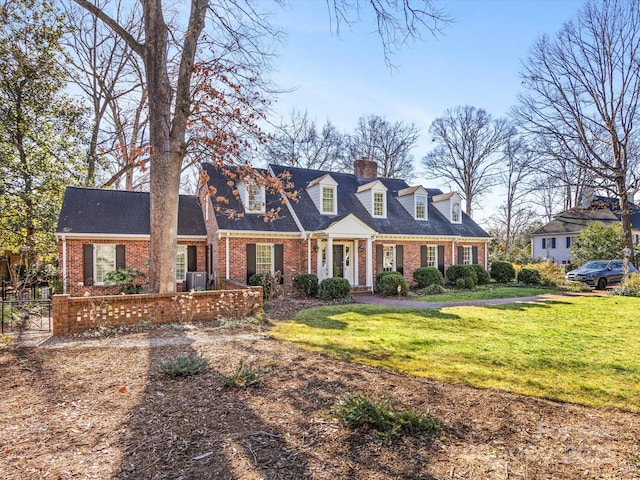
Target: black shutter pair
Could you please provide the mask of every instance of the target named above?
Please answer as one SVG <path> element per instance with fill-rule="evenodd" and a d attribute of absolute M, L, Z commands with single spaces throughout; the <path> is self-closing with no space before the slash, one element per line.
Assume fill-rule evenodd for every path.
<path fill-rule="evenodd" d="M 90 286 L 94 284 L 94 273 L 93 269 L 94 265 L 94 244 L 83 244 L 83 280 L 84 286 Z M 120 244 L 116 246 L 116 269 L 125 269 L 125 245 Z"/>
<path fill-rule="evenodd" d="M 457 264 L 463 264 L 464 258 L 464 247 L 460 246 L 457 249 Z M 472 264 L 478 264 L 478 247 L 474 246 L 473 248 L 472 246 Z"/>
<path fill-rule="evenodd" d="M 437 245 L 437 267 L 441 272 L 444 276 L 445 271 L 444 252 L 444 245 Z M 427 246 L 422 244 L 421 249 L 421 267 L 427 267 Z"/>
<path fill-rule="evenodd" d="M 376 244 L 376 275 L 384 271 L 383 256 L 383 244 Z M 396 257 L 396 272 L 403 274 L 403 245 L 396 245 L 395 251 Z"/>
<path fill-rule="evenodd" d="M 256 260 L 256 244 L 247 244 L 246 249 L 246 256 L 247 272 L 246 283 L 249 284 L 249 280 L 251 276 L 257 273 Z M 279 283 L 284 284 L 283 248 L 283 244 L 275 244 L 273 250 L 273 257 L 274 271 L 279 271 L 281 274 Z"/>

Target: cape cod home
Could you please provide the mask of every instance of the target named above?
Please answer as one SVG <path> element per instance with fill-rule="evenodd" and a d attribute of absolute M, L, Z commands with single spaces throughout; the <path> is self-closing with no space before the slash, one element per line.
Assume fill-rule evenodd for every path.
<path fill-rule="evenodd" d="M 593 196 L 583 199 L 582 206 L 561 212 L 554 219 L 531 234 L 531 242 L 532 256 L 534 260 L 550 260 L 558 264 L 566 264 L 571 263 L 570 248 L 582 231 L 588 224 L 597 223 L 604 226 L 608 226 L 620 223 L 620 207 L 617 199 L 603 196 Z M 640 244 L 640 207 L 630 202 L 633 239 L 635 245 Z"/>
<path fill-rule="evenodd" d="M 237 177 L 232 181 L 221 169 L 209 164 L 202 166 L 208 180 L 202 186 L 200 196 L 180 196 L 176 276 L 179 290 L 203 286 L 194 282 L 201 277 L 206 279 L 206 288 L 211 287 L 218 278 L 244 284 L 256 272 L 282 273 L 283 288 L 290 289 L 293 277 L 300 273 L 315 273 L 320 280 L 334 275 L 348 279 L 354 289 L 372 291 L 377 273 L 385 271 L 399 271 L 411 282 L 413 271 L 422 266 L 435 266 L 444 273 L 449 265 L 461 263 L 487 265 L 489 235 L 463 212 L 460 195 L 408 184 L 403 180 L 377 177 L 377 164 L 366 159 L 355 161 L 353 173 L 340 173 L 272 165 L 264 172 L 275 177 L 286 174 L 297 193 L 296 200 L 287 201 L 282 192 L 273 192 L 247 178 Z M 149 201 L 147 193 L 69 187 L 65 195 L 57 230 L 61 271 L 67 293 L 74 295 L 103 292 L 105 274 L 119 266 L 147 271 L 149 230 Z M 266 219 L 265 213 L 280 208 L 279 215 L 273 220 Z"/>

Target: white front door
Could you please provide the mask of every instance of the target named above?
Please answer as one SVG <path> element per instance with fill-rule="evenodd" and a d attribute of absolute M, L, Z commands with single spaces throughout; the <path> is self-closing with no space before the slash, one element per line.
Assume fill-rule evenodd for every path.
<path fill-rule="evenodd" d="M 354 247 L 353 242 L 335 242 L 333 248 L 333 259 L 335 267 L 337 271 L 333 273 L 348 280 L 351 285 L 354 285 L 354 262 L 357 261 L 354 254 Z"/>

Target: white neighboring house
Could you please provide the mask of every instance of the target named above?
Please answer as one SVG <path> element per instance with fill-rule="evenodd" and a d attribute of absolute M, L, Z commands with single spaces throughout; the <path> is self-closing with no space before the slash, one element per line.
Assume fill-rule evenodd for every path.
<path fill-rule="evenodd" d="M 592 210 L 577 208 L 560 213 L 550 222 L 531 234 L 532 259 L 537 260 L 550 260 L 558 264 L 566 264 L 571 262 L 570 248 L 584 227 L 591 223 L 598 223 L 606 226 L 615 224 L 621 221 L 610 209 L 602 208 Z"/>

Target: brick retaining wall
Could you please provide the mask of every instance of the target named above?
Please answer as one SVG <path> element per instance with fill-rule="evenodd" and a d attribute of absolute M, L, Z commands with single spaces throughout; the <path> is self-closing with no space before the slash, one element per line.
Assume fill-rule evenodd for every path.
<path fill-rule="evenodd" d="M 73 297 L 66 295 L 53 295 L 53 310 L 52 333 L 56 335 L 104 326 L 133 325 L 144 322 L 150 322 L 156 324 L 179 322 L 191 322 L 210 321 L 220 317 L 233 317 L 238 318 L 263 312 L 262 287 L 249 287 L 251 288 L 208 291 L 202 291 L 173 294 L 155 294 Z"/>

